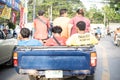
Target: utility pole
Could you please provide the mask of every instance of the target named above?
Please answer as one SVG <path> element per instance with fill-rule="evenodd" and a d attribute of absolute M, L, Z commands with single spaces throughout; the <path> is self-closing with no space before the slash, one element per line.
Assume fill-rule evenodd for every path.
<path fill-rule="evenodd" d="M 34 0 L 33 5 L 33 21 L 35 18 L 35 16 L 36 12 L 35 14 L 36 8 L 36 0 Z"/>
<path fill-rule="evenodd" d="M 28 15 L 27 17 L 28 13 L 28 1 L 30 0 L 24 0 L 25 4 L 25 26 L 27 25 L 28 19 Z"/>
<path fill-rule="evenodd" d="M 50 17 L 50 21 L 52 21 L 52 4 L 51 6 L 50 13 L 51 11 Z"/>
<path fill-rule="evenodd" d="M 106 15 L 105 11 L 104 13 L 104 23 L 105 27 L 108 26 Z M 108 3 L 111 3 L 109 2 L 111 1 L 108 0 L 104 1 L 104 6 L 108 5 Z"/>

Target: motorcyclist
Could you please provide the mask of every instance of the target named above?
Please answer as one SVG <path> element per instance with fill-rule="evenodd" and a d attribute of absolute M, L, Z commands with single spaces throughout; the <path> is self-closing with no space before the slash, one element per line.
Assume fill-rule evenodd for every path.
<path fill-rule="evenodd" d="M 99 41 L 101 37 L 101 31 L 100 27 L 97 27 L 95 34 L 96 37 Z"/>
<path fill-rule="evenodd" d="M 117 40 L 116 42 L 117 35 L 120 35 L 120 27 L 118 27 L 114 32 L 114 42 L 116 45 Z"/>

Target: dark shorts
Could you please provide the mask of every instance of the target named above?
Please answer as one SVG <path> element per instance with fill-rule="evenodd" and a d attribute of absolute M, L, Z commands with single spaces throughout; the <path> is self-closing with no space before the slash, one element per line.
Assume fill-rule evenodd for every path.
<path fill-rule="evenodd" d="M 96 33 L 95 34 L 96 37 L 98 34 L 98 33 Z M 99 33 L 99 34 L 101 35 L 101 33 Z"/>

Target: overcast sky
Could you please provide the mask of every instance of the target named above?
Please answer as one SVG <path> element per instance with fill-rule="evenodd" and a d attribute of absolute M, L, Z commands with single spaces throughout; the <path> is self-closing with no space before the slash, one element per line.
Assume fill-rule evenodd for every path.
<path fill-rule="evenodd" d="M 102 8 L 104 4 L 100 2 L 104 1 L 102 0 L 79 0 L 82 1 L 86 8 L 89 9 L 91 7 L 95 7 L 99 9 L 101 9 L 101 6 Z"/>

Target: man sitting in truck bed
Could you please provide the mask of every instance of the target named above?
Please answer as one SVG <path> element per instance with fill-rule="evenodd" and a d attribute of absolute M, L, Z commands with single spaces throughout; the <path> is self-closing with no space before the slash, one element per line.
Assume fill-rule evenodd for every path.
<path fill-rule="evenodd" d="M 78 33 L 74 34 L 70 37 L 68 39 L 66 42 L 66 45 L 71 46 L 83 46 L 90 45 L 94 45 L 98 43 L 98 41 L 93 35 L 89 33 L 85 33 L 85 29 L 86 23 L 84 21 L 80 21 L 76 24 L 77 30 Z"/>
<path fill-rule="evenodd" d="M 66 38 L 62 37 L 61 36 L 62 28 L 59 26 L 55 26 L 52 28 L 52 32 L 53 36 L 47 40 L 45 44 L 43 45 L 48 46 L 59 46 L 57 45 L 62 46 L 66 45 Z"/>
<path fill-rule="evenodd" d="M 42 46 L 43 45 L 42 41 L 37 40 L 35 39 L 31 39 L 29 38 L 30 34 L 30 30 L 27 28 L 22 28 L 18 37 L 19 38 L 18 45 L 22 46 L 20 45 L 25 46 L 25 45 L 28 46 L 28 45 L 31 46 Z"/>

